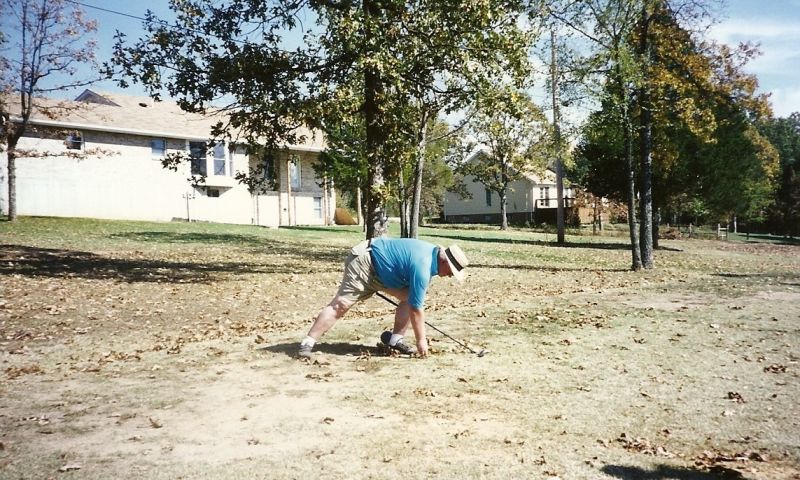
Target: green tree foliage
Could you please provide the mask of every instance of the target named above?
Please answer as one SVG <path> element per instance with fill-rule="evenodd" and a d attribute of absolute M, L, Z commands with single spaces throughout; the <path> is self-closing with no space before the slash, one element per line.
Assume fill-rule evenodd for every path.
<path fill-rule="evenodd" d="M 549 123 L 542 112 L 526 94 L 512 89 L 499 89 L 493 96 L 482 99 L 478 104 L 477 111 L 470 125 L 469 132 L 477 144 L 485 146 L 486 152 L 475 156 L 473 161 L 463 163 L 458 167 L 459 173 L 465 176 L 472 176 L 489 190 L 498 194 L 500 199 L 501 229 L 505 231 L 508 227 L 507 214 L 507 196 L 511 183 L 522 178 L 528 173 L 544 173 L 552 146 L 549 133 Z"/>
<path fill-rule="evenodd" d="M 318 176 L 332 179 L 339 190 L 346 192 L 355 203 L 351 206 L 361 213 L 366 205 L 358 204 L 367 188 L 369 169 L 365 139 L 365 126 L 363 117 L 358 111 L 362 103 L 357 93 L 341 88 L 326 102 L 326 106 L 320 110 L 319 124 L 326 133 L 326 149 L 314 165 L 315 170 Z"/>
<path fill-rule="evenodd" d="M 213 109 L 229 115 L 211 134 L 229 137 L 234 131 L 248 142 L 266 141 L 269 147 L 277 148 L 297 140 L 297 127 L 304 124 L 324 129 L 332 125 L 320 122 L 329 107 L 343 105 L 338 101 L 345 92 L 362 102 L 354 113 L 361 117 L 367 173 L 368 236 L 379 234 L 383 228 L 383 206 L 391 191 L 384 179 L 395 178 L 416 144 L 421 107 L 430 108 L 432 98 L 489 83 L 488 77 L 504 74 L 521 78 L 526 67 L 527 36 L 517 20 L 524 4 L 517 0 L 488 0 L 479 3 L 453 0 L 434 1 L 366 0 L 359 1 L 283 0 L 264 2 L 257 0 L 170 0 L 170 6 L 178 18 L 169 26 L 148 14 L 148 34 L 130 46 L 121 34 L 117 41 L 114 62 L 123 77 L 144 83 L 156 99 L 164 89 L 186 110 L 204 113 Z M 443 103 L 436 103 L 434 110 L 460 108 L 470 96 L 453 94 Z M 286 47 L 286 36 L 301 34 L 305 42 L 291 50 Z M 314 26 L 303 25 L 299 18 L 313 18 Z M 214 102 L 223 102 L 223 107 L 211 108 Z"/>
<path fill-rule="evenodd" d="M 759 131 L 768 138 L 771 143 L 776 149 L 780 158 L 780 170 L 778 174 L 774 205 L 767 212 L 766 226 L 772 231 L 786 235 L 796 236 L 800 235 L 800 112 L 794 112 L 788 118 L 766 119 L 759 124 Z"/>
<path fill-rule="evenodd" d="M 707 41 L 686 26 L 703 22 L 707 14 L 692 2 L 662 1 L 627 2 L 620 0 L 597 1 L 585 0 L 595 14 L 595 29 L 585 35 L 601 47 L 592 60 L 606 80 L 601 93 L 601 109 L 590 116 L 577 150 L 578 167 L 573 174 L 595 194 L 622 200 L 625 194 L 624 173 L 629 155 L 625 111 L 639 125 L 640 159 L 637 188 L 628 192 L 629 199 L 636 190 L 642 201 L 642 224 L 652 220 L 645 203 L 651 198 L 653 213 L 664 210 L 695 215 L 700 211 L 719 219 L 735 215 L 757 218 L 770 202 L 771 182 L 775 172 L 777 157 L 766 140 L 754 129 L 754 123 L 770 114 L 766 99 L 755 93 L 757 85 L 755 78 L 744 73 L 743 67 L 757 52 L 751 45 L 742 45 L 734 49 Z M 642 261 L 647 266 L 649 234 L 643 229 L 640 239 Z M 630 9 L 640 9 L 641 15 L 634 25 L 631 21 Z M 626 20 L 613 28 L 609 18 Z M 654 228 L 652 238 L 658 237 Z"/>
<path fill-rule="evenodd" d="M 453 186 L 454 180 L 453 172 L 447 162 L 448 155 L 458 140 L 456 136 L 452 135 L 451 127 L 441 120 L 428 122 L 428 140 L 425 145 L 424 152 L 424 160 L 425 168 L 421 173 L 421 187 L 419 203 L 420 213 L 420 218 L 440 216 L 445 192 Z M 398 189 L 395 205 L 396 212 L 401 218 L 401 231 L 405 236 L 413 237 L 412 200 L 415 195 L 416 185 L 415 181 L 417 172 L 413 161 L 402 172 L 403 178 L 399 185 L 403 185 L 404 189 Z"/>
<path fill-rule="evenodd" d="M 684 47 L 681 56 L 708 73 L 687 85 L 667 80 L 656 85 L 658 101 L 654 102 L 654 201 L 656 207 L 695 219 L 698 212 L 705 212 L 706 219 L 720 221 L 735 215 L 755 219 L 771 202 L 772 181 L 777 167 L 777 156 L 765 138 L 755 129 L 754 121 L 769 112 L 764 98 L 755 94 L 755 78 L 743 73 L 742 66 L 755 52 L 743 45 L 739 51 L 709 44 L 702 49 Z M 591 115 L 576 153 L 580 169 L 574 173 L 593 193 L 619 200 L 624 197 L 624 180 L 619 176 L 624 166 L 624 147 L 622 126 L 615 121 L 613 104 L 606 102 L 601 110 Z M 662 76 L 672 76 L 675 72 L 667 71 Z M 687 95 L 691 100 L 680 100 Z"/>
<path fill-rule="evenodd" d="M 78 66 L 82 64 L 94 64 L 96 42 L 90 36 L 97 28 L 96 22 L 85 17 L 83 10 L 71 2 L 64 0 L 0 0 L 0 14 L 3 19 L 3 48 L 0 52 L 0 97 L 5 97 L 0 100 L 0 132 L 6 150 L 8 175 L 8 219 L 13 222 L 16 218 L 16 159 L 19 155 L 17 148 L 19 140 L 29 128 L 30 117 L 35 111 L 51 118 L 57 118 L 71 108 L 65 104 L 44 106 L 39 100 L 54 92 L 65 91 L 90 84 L 98 79 L 78 76 Z M 16 97 L 12 103 L 10 97 Z"/>

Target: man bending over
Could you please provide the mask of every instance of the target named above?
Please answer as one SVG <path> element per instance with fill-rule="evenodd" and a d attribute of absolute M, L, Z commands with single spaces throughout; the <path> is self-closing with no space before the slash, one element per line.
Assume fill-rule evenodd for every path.
<path fill-rule="evenodd" d="M 301 342 L 298 353 L 299 357 L 310 358 L 315 344 L 355 303 L 366 299 L 379 291 L 389 293 L 401 301 L 396 309 L 393 329 L 382 333 L 380 341 L 402 354 L 418 354 L 423 357 L 427 356 L 428 350 L 423 307 L 428 286 L 433 276 L 447 277 L 452 276 L 461 281 L 464 276 L 464 269 L 469 263 L 463 251 L 456 244 L 446 248 L 416 239 L 395 239 L 380 237 L 364 241 L 352 248 L 346 260 L 343 278 L 338 291 L 332 301 L 320 311 L 307 335 Z M 416 341 L 416 350 L 404 341 L 404 336 L 409 324 L 413 329 Z"/>

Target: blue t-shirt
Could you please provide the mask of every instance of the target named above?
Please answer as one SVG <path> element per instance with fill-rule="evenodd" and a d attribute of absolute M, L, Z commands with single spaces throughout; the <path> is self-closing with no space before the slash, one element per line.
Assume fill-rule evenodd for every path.
<path fill-rule="evenodd" d="M 438 274 L 438 246 L 420 240 L 406 238 L 394 239 L 380 237 L 372 241 L 372 261 L 378 278 L 385 287 L 400 289 L 408 287 L 409 293 L 408 302 L 413 308 L 423 309 L 426 292 L 431 278 Z"/>

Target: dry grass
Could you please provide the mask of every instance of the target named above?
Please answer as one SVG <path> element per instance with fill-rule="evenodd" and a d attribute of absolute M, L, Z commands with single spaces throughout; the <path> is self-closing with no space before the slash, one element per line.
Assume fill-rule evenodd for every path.
<path fill-rule="evenodd" d="M 24 219 L 15 225 L 0 222 L 0 399 L 0 478 L 318 478 L 350 478 L 796 479 L 800 473 L 800 247 L 673 240 L 657 253 L 657 270 L 631 274 L 624 239 L 570 237 L 567 248 L 552 245 L 552 235 L 424 228 L 424 238 L 439 243 L 459 242 L 475 264 L 465 286 L 435 279 L 429 297 L 428 320 L 452 335 L 492 352 L 480 359 L 432 331 L 433 356 L 425 360 L 379 356 L 376 336 L 391 323 L 391 307 L 376 298 L 357 307 L 328 334 L 311 363 L 291 357 L 312 318 L 336 289 L 343 252 L 361 235 L 356 229 L 266 229 L 246 227 L 41 219 Z"/>

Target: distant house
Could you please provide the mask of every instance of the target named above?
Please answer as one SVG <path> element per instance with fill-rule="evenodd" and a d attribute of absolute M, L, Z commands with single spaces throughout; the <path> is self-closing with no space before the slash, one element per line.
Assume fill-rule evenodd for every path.
<path fill-rule="evenodd" d="M 507 214 L 509 223 L 516 224 L 556 223 L 557 205 L 556 174 L 552 171 L 547 169 L 543 175 L 525 174 L 524 178 L 512 182 L 507 193 Z M 444 201 L 443 216 L 446 223 L 476 223 L 499 224 L 501 220 L 500 199 L 497 193 L 489 190 L 471 175 L 464 178 L 466 189 L 472 198 L 463 198 L 458 194 L 447 191 Z M 574 189 L 566 186 L 563 191 L 565 207 L 573 207 L 575 203 Z M 489 155 L 487 149 L 478 149 L 464 161 L 471 162 L 478 161 L 481 155 Z"/>
<path fill-rule="evenodd" d="M 324 147 L 321 135 L 307 132 L 305 141 L 273 155 L 248 155 L 242 145 L 217 144 L 212 148 L 207 147 L 211 127 L 219 119 L 184 112 L 173 102 L 154 102 L 148 98 L 102 93 L 86 90 L 69 104 L 70 109 L 52 118 L 34 111 L 27 132 L 17 147 L 23 154 L 17 161 L 17 211 L 19 215 L 83 217 L 158 221 L 183 220 L 270 226 L 297 225 L 322 225 L 332 222 L 336 200 L 333 188 L 315 175 L 312 165 Z M 255 172 L 269 180 L 271 187 L 253 191 L 233 178 L 237 172 Z M 6 155 L 0 155 L 0 207 L 4 213 L 8 208 L 8 176 Z M 193 159 L 180 165 L 177 172 L 165 169 L 161 162 L 166 154 L 185 151 Z M 201 174 L 206 176 L 205 183 L 194 186 L 186 179 Z"/>

